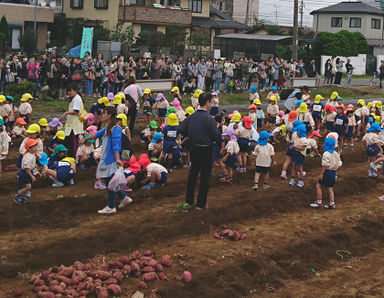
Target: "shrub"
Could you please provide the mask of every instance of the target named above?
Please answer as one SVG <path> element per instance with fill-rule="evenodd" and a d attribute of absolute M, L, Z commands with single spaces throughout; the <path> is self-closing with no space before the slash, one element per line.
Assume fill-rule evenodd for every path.
<path fill-rule="evenodd" d="M 35 90 L 36 86 L 35 83 L 29 82 L 23 82 L 21 83 L 8 85 L 6 88 L 6 94 L 14 97 L 15 101 L 16 102 L 17 102 L 21 99 L 22 95 L 26 93 L 30 93 L 33 94 Z"/>

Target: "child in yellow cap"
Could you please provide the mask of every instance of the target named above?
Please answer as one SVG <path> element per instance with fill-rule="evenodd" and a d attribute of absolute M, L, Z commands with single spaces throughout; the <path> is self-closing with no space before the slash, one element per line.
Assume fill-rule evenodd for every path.
<path fill-rule="evenodd" d="M 40 133 L 41 135 L 45 135 L 47 131 L 48 123 L 47 119 L 45 118 L 41 118 L 38 123 L 41 129 Z"/>
<path fill-rule="evenodd" d="M 299 113 L 298 120 L 302 122 L 306 126 L 307 132 L 308 133 L 315 130 L 315 123 L 311 114 L 308 109 L 308 108 L 307 104 L 303 102 L 302 104 L 301 102 L 299 109 Z"/>
<path fill-rule="evenodd" d="M 277 97 L 275 96 L 271 96 L 269 105 L 267 107 L 267 128 L 270 128 L 274 126 L 276 122 L 276 118 L 279 112 L 279 108 L 277 104 Z"/>
<path fill-rule="evenodd" d="M 311 106 L 312 113 L 312 117 L 315 122 L 315 124 L 316 130 L 320 130 L 322 115 L 322 111 L 324 107 L 324 104 L 320 101 L 324 100 L 323 96 L 322 96 L 319 94 L 318 93 L 315 97 L 314 102 Z"/>
<path fill-rule="evenodd" d="M 117 114 L 127 114 L 128 112 L 128 108 L 125 104 L 125 100 L 123 100 L 123 94 L 118 94 L 114 96 L 113 104 L 115 105 L 117 112 Z"/>
<path fill-rule="evenodd" d="M 357 117 L 357 121 L 360 122 L 357 129 L 357 139 L 360 139 L 362 135 L 364 135 L 366 131 L 367 125 L 369 121 L 369 110 L 364 100 L 363 99 L 359 99 L 357 104 L 357 108 L 355 111 L 355 116 Z"/>
<path fill-rule="evenodd" d="M 191 98 L 192 107 L 196 110 L 198 107 L 198 101 L 199 97 L 203 92 L 202 90 L 198 89 L 193 93 L 193 94 Z"/>
<path fill-rule="evenodd" d="M 259 99 L 255 99 L 253 103 L 255 106 L 256 104 L 256 111 L 257 125 L 257 129 L 259 133 L 263 127 L 263 123 L 265 118 L 265 114 L 261 106 L 261 101 Z"/>
<path fill-rule="evenodd" d="M 76 174 L 76 166 L 75 159 L 71 157 L 66 157 L 54 163 L 53 169 L 47 169 L 46 172 L 47 176 L 51 178 L 54 182 L 51 187 L 57 188 L 62 187 L 66 184 L 73 185 L 74 181 L 73 180 Z"/>
<path fill-rule="evenodd" d="M 179 124 L 177 116 L 175 113 L 169 113 L 167 120 L 167 125 L 163 128 L 162 132 L 164 137 L 163 148 L 162 152 L 160 156 L 161 164 L 166 165 L 169 172 L 172 172 L 173 155 L 179 148 L 176 142 L 178 136 Z"/>
<path fill-rule="evenodd" d="M 151 116 L 153 116 L 153 106 L 156 102 L 156 100 L 152 97 L 151 90 L 147 88 L 143 92 L 143 112 L 145 119 L 145 123 L 148 124 L 151 120 Z"/>
<path fill-rule="evenodd" d="M 30 123 L 31 121 L 32 107 L 30 103 L 30 102 L 33 98 L 31 94 L 27 93 L 23 95 L 20 101 L 21 101 L 21 103 L 18 110 L 19 114 L 19 117 L 23 118 L 27 123 Z"/>
<path fill-rule="evenodd" d="M 181 104 L 182 102 L 182 95 L 181 97 L 179 87 L 176 86 L 172 88 L 171 91 L 171 92 L 173 96 L 173 100 L 178 100 Z"/>

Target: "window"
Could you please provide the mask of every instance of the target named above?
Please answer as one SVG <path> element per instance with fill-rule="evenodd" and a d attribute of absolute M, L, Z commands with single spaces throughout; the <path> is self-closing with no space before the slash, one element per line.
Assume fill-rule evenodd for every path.
<path fill-rule="evenodd" d="M 371 19 L 371 28 L 374 29 L 381 29 L 381 20 L 379 19 Z"/>
<path fill-rule="evenodd" d="M 83 7 L 83 0 L 71 0 L 70 3 L 70 7 L 74 9 L 82 9 Z"/>
<path fill-rule="evenodd" d="M 147 24 L 142 24 L 141 27 L 141 32 L 145 31 L 150 32 L 157 32 L 157 25 Z"/>
<path fill-rule="evenodd" d="M 361 28 L 361 18 L 350 18 L 350 28 Z"/>
<path fill-rule="evenodd" d="M 189 0 L 189 10 L 191 10 L 193 12 L 197 13 L 201 13 L 202 11 L 202 0 Z"/>
<path fill-rule="evenodd" d="M 99 9 L 108 9 L 108 0 L 94 0 L 94 8 Z"/>
<path fill-rule="evenodd" d="M 342 27 L 342 18 L 340 17 L 332 17 L 331 20 L 331 27 Z"/>
<path fill-rule="evenodd" d="M 130 5 L 133 6 L 145 6 L 145 0 L 130 0 Z"/>

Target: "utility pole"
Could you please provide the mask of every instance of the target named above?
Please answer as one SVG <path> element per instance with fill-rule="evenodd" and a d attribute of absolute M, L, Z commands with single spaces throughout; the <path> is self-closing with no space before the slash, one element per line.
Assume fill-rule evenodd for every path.
<path fill-rule="evenodd" d="M 300 28 L 303 28 L 303 20 L 304 8 L 304 4 L 303 0 L 301 0 L 300 7 L 300 12 L 299 10 L 300 16 Z"/>
<path fill-rule="evenodd" d="M 298 48 L 297 50 L 298 42 L 298 0 L 294 0 L 294 8 L 293 23 L 293 27 L 292 46 L 292 59 L 297 60 Z"/>
<path fill-rule="evenodd" d="M 248 27 L 249 15 L 249 4 L 250 0 L 247 0 L 246 15 L 245 23 Z"/>

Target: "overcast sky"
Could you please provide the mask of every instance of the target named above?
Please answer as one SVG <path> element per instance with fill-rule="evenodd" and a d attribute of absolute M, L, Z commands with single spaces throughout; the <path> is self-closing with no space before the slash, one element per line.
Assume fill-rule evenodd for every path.
<path fill-rule="evenodd" d="M 293 25 L 293 0 L 260 0 L 260 6 L 259 15 L 260 19 L 265 19 L 274 22 L 277 20 L 278 24 L 283 25 Z M 303 0 L 304 6 L 303 25 L 311 27 L 312 25 L 312 17 L 310 14 L 311 11 L 337 3 L 342 2 L 342 0 L 339 1 L 335 0 Z M 300 24 L 300 12 L 299 14 L 299 26 Z M 301 0 L 299 0 L 299 8 L 300 6 Z"/>

